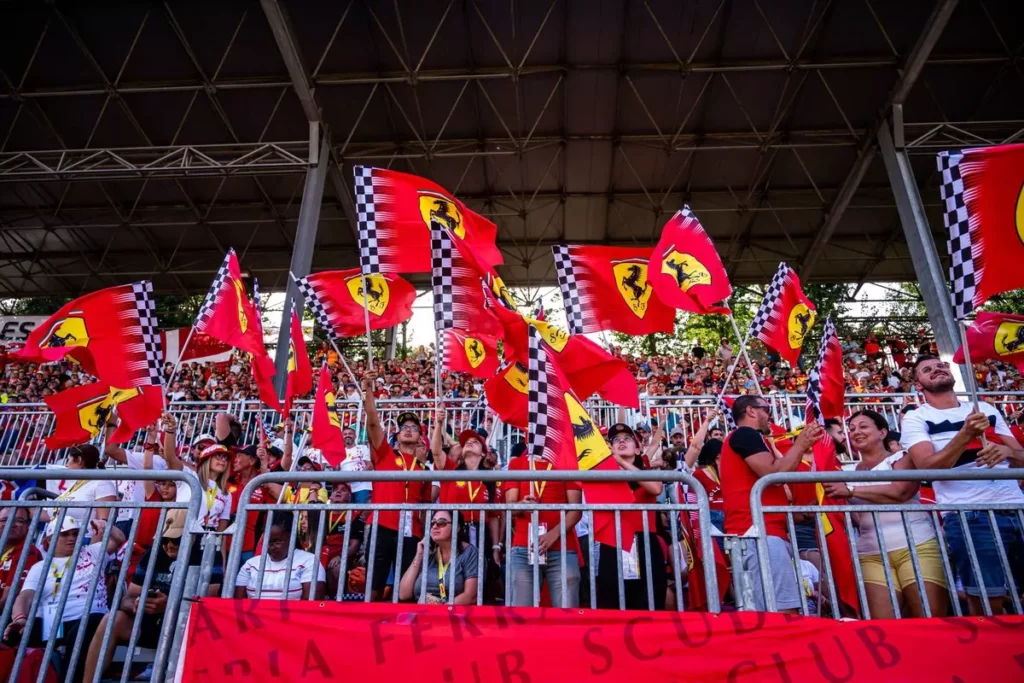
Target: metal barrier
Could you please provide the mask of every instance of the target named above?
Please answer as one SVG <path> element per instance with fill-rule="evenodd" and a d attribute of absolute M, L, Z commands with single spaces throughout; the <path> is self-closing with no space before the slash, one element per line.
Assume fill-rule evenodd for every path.
<path fill-rule="evenodd" d="M 829 589 L 825 597 L 835 618 L 846 616 L 841 608 L 835 572 L 826 537 L 831 522 L 825 513 L 840 513 L 852 558 L 858 598 L 860 615 L 867 620 L 872 617 L 867 585 L 877 585 L 877 581 L 865 583 L 865 558 L 880 564 L 889 605 L 895 618 L 905 616 L 899 605 L 910 585 L 898 586 L 899 577 L 894 578 L 893 555 L 904 549 L 888 549 L 885 530 L 902 535 L 908 557 L 898 557 L 902 565 L 909 560 L 913 578 L 910 600 L 916 595 L 922 617 L 940 616 L 947 596 L 956 616 L 963 616 L 957 585 L 967 577 L 957 575 L 946 540 L 945 527 L 956 521 L 964 538 L 970 569 L 978 584 L 981 612 L 991 617 L 992 610 L 979 563 L 977 547 L 967 516 L 983 516 L 991 532 L 1008 595 L 1002 602 L 1010 604 L 1017 615 L 1022 613 L 1020 577 L 1024 576 L 1024 538 L 1017 539 L 1019 555 L 1013 555 L 999 532 L 997 517 L 1007 517 L 1017 522 L 1017 536 L 1024 527 L 1024 499 L 1016 503 L 954 504 L 924 504 L 917 503 L 765 506 L 761 498 L 769 486 L 821 485 L 826 483 L 883 484 L 899 481 L 929 482 L 940 481 L 1024 481 L 1024 469 L 980 469 L 976 471 L 942 470 L 799 472 L 772 474 L 758 479 L 751 491 L 752 530 L 732 543 L 741 554 L 739 558 L 733 553 L 733 574 L 737 579 L 741 610 L 764 606 L 767 611 L 776 611 L 777 604 L 773 581 L 781 580 L 773 572 L 765 515 L 785 515 L 791 556 L 799 558 L 799 546 L 794 515 L 813 515 L 814 534 L 821 557 L 821 582 Z M 858 537 L 852 517 L 868 515 L 879 552 L 858 554 Z M 928 559 L 933 566 L 937 552 L 947 595 L 942 597 L 939 584 L 929 593 L 922 565 L 922 553 L 929 553 Z M 807 585 L 811 583 L 800 563 L 795 560 L 787 570 L 794 574 L 802 614 L 809 614 Z M 755 541 L 758 578 L 746 575 L 748 544 Z M 745 585 L 757 582 L 764 588 L 761 604 Z M 936 539 L 935 548 L 928 547 L 932 538 Z M 923 535 L 915 539 L 914 527 Z"/>
<path fill-rule="evenodd" d="M 43 680 L 47 669 L 56 663 L 63 681 L 81 680 L 90 658 L 101 655 L 114 644 L 116 619 L 127 594 L 127 573 L 145 510 L 158 510 L 153 548 L 162 546 L 165 521 L 170 511 L 179 510 L 184 513 L 184 527 L 179 546 L 179 557 L 190 557 L 193 530 L 204 494 L 195 476 L 180 472 L 75 470 L 76 481 L 173 481 L 189 488 L 191 495 L 187 502 L 90 501 L 69 499 L 20 500 L 0 501 L 0 515 L 5 516 L 0 534 L 0 554 L 11 570 L 12 585 L 3 587 L 6 597 L 0 617 L 0 630 L 6 638 L 22 629 L 10 678 L 17 681 L 31 640 L 44 650 L 38 680 Z M 152 664 L 153 680 L 160 680 L 173 660 L 171 644 L 183 623 L 178 610 L 188 614 L 185 600 L 186 571 L 171 571 L 163 622 L 158 634 Z M 131 631 L 121 681 L 127 680 L 143 626 L 145 610 L 138 607 L 130 618 Z M 8 470 L 3 477 L 14 481 L 63 479 L 73 471 Z M 139 597 L 143 605 L 151 594 L 158 552 L 151 551 Z M 115 579 L 112 598 L 108 600 L 107 569 L 111 555 L 120 552 L 125 553 Z M 34 567 L 42 570 L 23 577 L 36 542 L 46 549 Z M 113 522 L 119 510 L 137 511 L 127 525 Z M 96 521 L 105 509 L 109 519 L 102 529 L 100 538 L 86 536 L 101 529 Z M 111 613 L 102 632 L 95 616 Z M 60 537 L 62 533 L 79 530 L 74 541 Z M 100 665 L 91 681 L 99 681 L 104 666 Z M 51 531 L 48 545 L 42 541 Z M 44 595 L 53 583 L 52 595 Z M 29 589 L 29 580 L 39 589 Z M 100 649 L 89 653 L 94 644 Z M 58 645 L 64 652 L 57 657 Z M 12 554 L 20 547 L 17 558 Z"/>
<path fill-rule="evenodd" d="M 478 539 L 486 539 L 488 515 L 503 516 L 503 537 L 510 556 L 503 569 L 505 604 L 523 604 L 523 595 L 514 596 L 512 562 L 514 514 L 530 513 L 527 559 L 533 606 L 540 605 L 542 562 L 529 561 L 540 535 L 539 512 L 558 512 L 560 548 L 567 547 L 566 513 L 580 512 L 594 529 L 595 514 L 613 514 L 616 538 L 615 552 L 622 557 L 622 514 L 641 512 L 644 543 L 633 544 L 632 559 L 642 571 L 648 609 L 653 609 L 668 596 L 654 597 L 655 571 L 664 571 L 664 567 L 652 567 L 652 551 L 657 559 L 662 549 L 652 550 L 649 534 L 657 530 L 650 528 L 647 513 L 668 513 L 668 528 L 672 544 L 676 604 L 679 610 L 684 605 L 680 564 L 685 561 L 678 514 L 696 512 L 701 530 L 700 539 L 703 557 L 714 557 L 707 494 L 693 478 L 681 472 L 652 471 L 632 472 L 552 471 L 537 472 L 521 471 L 481 472 L 454 471 L 432 472 L 378 472 L 268 473 L 253 478 L 241 492 L 232 544 L 225 571 L 223 597 L 234 597 L 241 563 L 244 521 L 250 514 L 267 512 L 266 530 L 272 527 L 275 513 L 299 512 L 289 520 L 287 546 L 276 550 L 288 554 L 274 562 L 284 561 L 284 577 L 292 576 L 301 514 L 305 513 L 306 530 L 316 528 L 315 539 L 306 543 L 313 549 L 312 560 L 319 562 L 325 541 L 326 516 L 339 511 L 345 515 L 339 567 L 339 586 L 334 599 L 344 600 L 354 519 L 361 512 L 374 511 L 374 518 L 366 530 L 366 586 L 357 598 L 370 602 L 374 572 L 391 567 L 374 567 L 378 541 L 384 543 L 379 520 L 382 511 L 399 511 L 401 529 L 412 524 L 412 514 L 425 516 L 423 558 L 428 567 L 432 556 L 429 530 L 435 514 L 450 513 L 453 531 L 465 528 Z M 472 504 L 373 504 L 335 503 L 251 504 L 251 494 L 259 487 L 269 484 L 329 483 L 358 482 L 464 482 L 484 485 L 488 482 L 621 482 L 660 481 L 668 484 L 683 483 L 693 488 L 698 495 L 696 504 L 539 504 L 531 502 Z M 567 583 L 567 563 L 578 559 L 559 552 L 560 571 L 552 586 L 550 574 L 544 570 L 554 603 L 556 593 L 569 606 L 576 606 Z M 449 573 L 442 568 L 454 566 L 461 551 L 459 543 L 451 543 L 448 565 L 441 564 L 439 584 L 447 579 L 447 589 L 441 593 L 449 604 L 455 604 L 455 570 Z M 598 607 L 596 544 L 593 533 L 589 533 L 588 558 L 590 607 Z M 265 532 L 259 561 L 249 560 L 256 568 L 254 597 L 262 596 L 271 534 Z M 478 544 L 476 574 L 478 578 L 475 598 L 468 596 L 473 604 L 484 604 L 485 556 Z M 712 612 L 720 611 L 717 578 L 712 570 L 705 575 L 707 603 Z M 627 606 L 622 562 L 617 563 L 618 606 L 623 609 Z M 403 554 L 416 551 L 396 541 L 395 568 L 403 568 Z M 425 566 L 418 576 L 420 603 L 426 599 L 428 573 Z M 391 601 L 399 602 L 402 571 L 395 571 Z M 459 515 L 469 516 L 479 512 L 476 522 L 459 525 Z M 310 600 L 322 599 L 312 585 L 304 597 Z M 389 530 L 388 536 L 397 539 L 397 532 Z M 639 562 L 640 545 L 645 559 Z"/>

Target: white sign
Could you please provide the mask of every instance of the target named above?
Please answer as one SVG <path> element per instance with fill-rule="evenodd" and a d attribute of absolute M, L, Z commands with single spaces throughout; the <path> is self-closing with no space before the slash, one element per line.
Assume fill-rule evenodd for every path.
<path fill-rule="evenodd" d="M 2 316 L 0 319 L 0 341 L 5 342 L 24 342 L 35 328 L 39 324 L 47 320 L 47 316 Z"/>

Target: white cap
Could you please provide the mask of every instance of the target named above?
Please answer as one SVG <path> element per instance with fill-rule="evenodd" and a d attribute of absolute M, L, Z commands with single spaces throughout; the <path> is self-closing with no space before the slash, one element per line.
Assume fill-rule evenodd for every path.
<path fill-rule="evenodd" d="M 66 513 L 60 531 L 61 533 L 80 529 L 81 525 L 78 519 Z M 52 536 L 56 527 L 56 519 L 49 521 L 45 530 L 45 536 L 48 537 Z"/>

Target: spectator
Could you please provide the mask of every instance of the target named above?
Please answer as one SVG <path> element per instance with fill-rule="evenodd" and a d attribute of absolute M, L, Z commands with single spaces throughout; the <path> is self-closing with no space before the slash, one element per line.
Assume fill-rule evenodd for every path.
<path fill-rule="evenodd" d="M 74 556 L 81 525 L 80 518 L 67 514 L 62 521 L 59 532 L 55 533 L 57 520 L 53 520 L 47 525 L 44 537 L 44 546 L 55 545 L 52 562 L 45 567 L 43 562 L 35 563 L 29 571 L 14 603 L 12 620 L 5 629 L 3 640 L 10 643 L 14 634 L 23 634 L 33 604 L 36 591 L 42 591 L 31 634 L 27 634 L 29 647 L 43 647 L 50 638 L 55 637 L 64 650 L 60 660 L 62 681 L 73 666 L 75 672 L 71 680 L 78 682 L 83 680 L 83 668 L 86 646 L 82 647 L 78 658 L 72 662 L 73 647 L 84 615 L 88 615 L 84 622 L 85 633 L 83 643 L 89 643 L 107 611 L 107 588 L 102 574 L 112 555 L 124 543 L 124 536 L 116 527 L 111 529 L 107 545 L 103 545 L 101 539 L 105 525 L 89 520 L 90 536 L 97 542 L 82 546 L 78 553 L 65 604 L 62 611 L 59 606 L 64 593 L 60 584 Z M 92 604 L 86 604 L 92 583 L 96 584 Z"/>
<path fill-rule="evenodd" d="M 870 512 L 856 514 L 859 531 L 857 546 L 871 618 L 894 618 L 888 588 L 889 584 L 881 556 L 877 533 L 882 534 L 893 583 L 899 592 L 901 606 L 913 617 L 925 617 L 904 523 L 904 515 L 898 512 L 877 512 L 879 528 L 875 529 L 875 515 Z M 849 423 L 850 439 L 860 455 L 860 461 L 843 466 L 846 471 L 903 471 L 915 469 L 911 460 L 903 451 L 891 455 L 884 448 L 885 438 L 888 434 L 888 422 L 877 412 L 866 410 L 854 414 Z M 923 512 L 907 512 L 906 521 L 910 527 L 932 617 L 945 615 L 949 605 L 941 556 L 930 514 Z M 920 503 L 918 482 L 900 481 L 876 485 L 864 483 L 828 483 L 823 486 L 829 495 L 836 498 L 852 498 L 853 503 L 881 504 Z"/>
<path fill-rule="evenodd" d="M 725 525 L 724 505 L 721 491 L 720 460 L 723 443 L 717 439 L 708 439 L 700 449 L 697 461 L 697 468 L 692 475 L 703 486 L 708 496 L 711 522 L 718 530 L 723 530 Z"/>
<path fill-rule="evenodd" d="M 236 452 L 232 461 L 232 470 L 228 480 L 227 490 L 231 497 L 232 506 L 231 515 L 239 523 L 245 523 L 245 532 L 242 538 L 242 548 L 241 559 L 243 563 L 256 554 L 256 539 L 262 535 L 265 513 L 248 512 L 245 520 L 238 520 L 236 515 L 242 491 L 251 480 L 260 474 L 263 461 L 272 457 L 266 446 L 261 444 L 260 446 L 248 446 Z M 249 500 L 250 504 L 263 504 L 276 501 L 281 490 L 280 485 L 262 485 L 254 489 Z"/>
<path fill-rule="evenodd" d="M 10 522 L 7 544 L 0 555 L 0 603 L 6 604 L 7 597 L 12 590 L 16 592 L 32 566 L 43 559 L 42 554 L 35 544 L 28 545 L 27 555 L 21 575 L 17 577 L 16 573 L 20 559 L 26 552 L 26 539 L 31 521 L 30 511 L 26 508 L 17 508 L 5 507 L 0 509 L 0 535 L 2 535 Z"/>
<path fill-rule="evenodd" d="M 705 356 L 706 356 L 707 352 L 700 344 L 698 341 L 691 350 L 691 353 L 697 361 L 702 361 Z"/>
<path fill-rule="evenodd" d="M 453 541 L 458 544 L 458 534 L 453 532 L 452 514 L 445 510 L 434 513 L 430 523 L 430 542 L 434 547 L 424 569 L 425 540 L 418 543 L 415 558 L 400 579 L 399 598 L 404 601 L 416 600 L 430 604 L 446 604 L 451 600 L 457 605 L 470 605 L 475 603 L 478 590 L 478 550 L 472 545 L 467 543 L 460 546 L 452 569 L 452 557 Z M 421 596 L 424 570 L 426 574 L 426 597 Z"/>
<path fill-rule="evenodd" d="M 283 600 L 309 599 L 311 592 L 315 599 L 323 599 L 326 579 L 325 571 L 318 558 L 311 553 L 297 548 L 292 550 L 291 559 L 289 563 L 289 541 L 293 519 L 291 513 L 276 513 L 271 523 L 264 570 L 261 582 L 259 575 L 261 564 L 265 561 L 259 556 L 252 557 L 242 565 L 236 580 L 235 597 L 240 598 Z"/>
<path fill-rule="evenodd" d="M 741 396 L 733 403 L 732 414 L 737 427 L 725 440 L 720 460 L 723 502 L 725 513 L 725 534 L 744 535 L 753 525 L 750 507 L 751 489 L 758 479 L 771 473 L 795 471 L 803 457 L 823 435 L 823 428 L 813 421 L 803 429 L 785 455 L 778 458 L 774 449 L 764 437 L 770 434 L 770 407 L 763 398 L 756 396 Z M 779 611 L 795 613 L 801 605 L 793 567 L 794 555 L 789 541 L 786 520 L 784 515 L 766 515 L 764 520 L 766 532 L 775 605 Z M 762 583 L 757 547 L 748 547 L 743 559 L 743 569 L 748 571 L 754 585 L 755 608 L 762 611 L 766 608 L 765 588 Z M 766 487 L 763 499 L 765 506 L 787 506 L 789 501 L 782 486 Z"/>
<path fill-rule="evenodd" d="M 345 458 L 339 465 L 337 469 L 341 471 L 359 472 L 372 470 L 373 466 L 368 447 L 362 444 L 356 445 L 356 429 L 350 425 L 343 428 L 343 437 L 346 448 Z M 364 504 L 370 501 L 374 484 L 367 481 L 361 482 L 349 482 L 354 504 Z M 358 399 L 358 393 L 354 398 Z"/>
<path fill-rule="evenodd" d="M 954 392 L 954 380 L 947 363 L 932 356 L 921 356 L 912 368 L 915 385 L 924 396 L 924 403 L 915 410 L 904 415 L 902 423 L 902 441 L 917 469 L 958 469 L 973 471 L 979 466 L 1004 468 L 1024 466 L 1024 454 L 999 411 L 988 403 L 980 402 L 975 409 L 971 404 L 961 403 Z M 984 585 L 993 613 L 1001 613 L 1008 583 L 996 549 L 995 540 L 986 511 L 964 512 L 967 529 L 963 528 L 956 512 L 943 514 L 943 526 L 955 570 L 964 587 L 972 615 L 982 615 L 980 584 Z M 983 504 L 1002 503 L 1021 504 L 1024 495 L 1016 481 L 936 481 L 932 484 L 938 504 L 962 503 Z M 1024 557 L 1024 534 L 1017 516 L 1011 511 L 996 511 L 993 515 L 1007 558 Z M 982 576 L 974 573 L 965 535 L 969 533 Z M 1012 571 L 1022 570 L 1022 563 L 1010 560 Z M 1023 586 L 1024 572 L 1015 577 L 1017 586 Z"/>
<path fill-rule="evenodd" d="M 108 460 L 124 465 L 129 469 L 137 470 L 141 469 L 168 470 L 168 462 L 158 454 L 162 450 L 159 442 L 161 433 L 163 437 L 163 450 L 176 448 L 175 439 L 176 419 L 167 412 L 161 418 L 159 423 L 148 426 L 141 453 L 134 451 L 129 451 L 109 441 L 116 423 L 107 423 L 107 436 L 104 453 Z M 125 480 L 116 484 L 123 501 L 140 502 L 146 500 L 146 491 L 142 483 L 136 480 Z M 140 509 L 119 509 L 115 523 L 125 536 L 129 535 L 133 523 L 140 515 Z M 175 469 L 181 469 L 181 461 L 175 458 Z"/>
<path fill-rule="evenodd" d="M 57 501 L 108 502 L 112 502 L 118 500 L 116 485 L 114 481 L 62 479 L 63 480 L 48 480 L 48 486 L 56 484 Z M 94 445 L 88 444 L 69 448 L 64 465 L 73 477 L 75 471 L 102 469 L 99 451 Z M 93 518 L 98 524 L 101 530 L 106 523 L 110 513 L 110 509 L 95 509 Z M 89 513 L 88 508 L 68 508 L 67 516 L 75 518 L 81 524 Z M 48 509 L 44 508 L 41 514 L 41 521 L 49 521 L 57 516 L 58 508 Z"/>
<path fill-rule="evenodd" d="M 320 560 L 327 568 L 327 596 L 336 596 L 339 589 L 348 594 L 358 591 L 361 596 L 365 586 L 365 569 L 360 566 L 360 552 L 366 524 L 357 516 L 353 515 L 349 522 L 351 511 L 343 510 L 339 512 L 328 512 L 326 534 Z M 349 484 L 343 482 L 335 485 L 331 493 L 330 502 L 332 506 L 345 506 L 352 501 L 352 493 Z M 346 584 L 339 587 L 341 575 L 345 533 L 347 526 L 349 536 L 345 570 L 346 574 Z M 357 577 L 353 575 L 358 568 L 362 576 Z"/>
<path fill-rule="evenodd" d="M 723 364 L 728 365 L 731 361 L 734 355 L 734 351 L 729 343 L 727 338 L 721 338 L 720 345 L 716 353 L 716 357 L 723 362 Z"/>

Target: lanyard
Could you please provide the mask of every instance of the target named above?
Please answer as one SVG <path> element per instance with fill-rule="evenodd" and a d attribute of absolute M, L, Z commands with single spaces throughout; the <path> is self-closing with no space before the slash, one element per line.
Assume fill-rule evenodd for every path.
<path fill-rule="evenodd" d="M 0 570 L 7 564 L 17 546 L 12 546 L 0 556 Z"/>
<path fill-rule="evenodd" d="M 415 459 L 415 456 L 411 456 L 414 464 L 412 465 L 407 465 L 405 455 L 397 451 L 396 456 L 396 463 L 400 466 L 403 471 L 409 471 L 415 468 L 424 469 L 424 466 Z M 409 502 L 409 482 L 405 481 L 405 502 Z"/>
<path fill-rule="evenodd" d="M 537 492 L 537 499 L 539 502 L 542 498 L 548 482 L 546 481 L 539 481 L 531 482 L 531 484 Z M 530 471 L 536 471 L 535 463 L 533 459 L 530 459 Z M 550 471 L 553 467 L 552 463 L 548 462 L 545 471 Z"/>
<path fill-rule="evenodd" d="M 213 487 L 205 489 L 204 495 L 206 506 L 207 518 L 212 510 L 217 498 L 218 489 L 216 487 Z"/>
<path fill-rule="evenodd" d="M 706 473 L 715 483 L 720 485 L 720 479 L 718 474 L 716 470 L 711 466 L 703 468 Z"/>
<path fill-rule="evenodd" d="M 447 599 L 447 592 L 445 584 L 445 575 L 451 563 L 445 564 L 442 561 L 442 556 L 439 548 L 436 552 L 436 556 L 438 567 L 438 572 L 439 592 L 442 599 Z"/>
<path fill-rule="evenodd" d="M 66 572 L 68 565 L 70 565 L 70 557 L 68 562 L 58 574 L 56 564 L 53 565 L 53 570 L 52 575 L 55 581 L 53 594 L 55 598 L 59 592 L 61 580 Z"/>
<path fill-rule="evenodd" d="M 88 480 L 78 480 L 71 488 L 65 491 L 58 496 L 56 500 L 66 500 L 75 492 L 86 484 Z"/>
<path fill-rule="evenodd" d="M 474 502 L 477 495 L 480 491 L 483 485 L 482 483 L 478 483 L 477 487 L 474 491 L 473 486 L 473 482 L 468 481 L 466 482 L 469 495 L 469 501 L 470 503 Z"/>
<path fill-rule="evenodd" d="M 346 520 L 347 512 L 343 511 L 336 517 L 335 513 L 329 513 L 329 533 L 331 533 L 341 525 Z"/>

